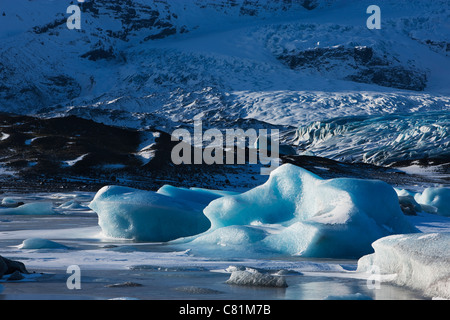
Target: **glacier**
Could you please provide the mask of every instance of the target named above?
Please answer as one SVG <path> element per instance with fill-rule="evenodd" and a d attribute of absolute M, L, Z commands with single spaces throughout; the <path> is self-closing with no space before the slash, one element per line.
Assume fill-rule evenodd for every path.
<path fill-rule="evenodd" d="M 417 112 L 410 114 L 393 114 L 373 116 L 353 116 L 336 118 L 325 121 L 316 121 L 298 128 L 294 139 L 295 144 L 308 151 L 320 156 L 342 161 L 371 163 L 377 165 L 391 166 L 397 164 L 418 161 L 425 159 L 429 162 L 446 163 L 450 157 L 450 115 L 448 111 L 436 111 L 432 112 Z"/>
<path fill-rule="evenodd" d="M 79 33 L 65 27 L 64 13 L 50 1 L 34 2 L 19 0 L 5 5 L 0 20 L 4 27 L 0 33 L 3 43 L 0 53 L 0 70 L 5 73 L 0 90 L 1 110 L 25 114 L 36 113 L 52 117 L 71 114 L 112 124 L 120 123 L 132 127 L 159 125 L 170 127 L 204 113 L 219 119 L 249 118 L 274 124 L 298 126 L 342 116 L 424 112 L 448 109 L 448 60 L 446 48 L 448 32 L 436 26 L 445 25 L 447 2 L 442 0 L 429 3 L 422 1 L 406 6 L 384 0 L 378 3 L 383 9 L 384 28 L 379 32 L 368 30 L 364 23 L 366 4 L 359 1 L 213 1 L 195 1 L 183 3 L 171 0 L 152 3 L 136 0 L 123 3 L 123 9 L 106 1 L 91 1 L 81 4 L 84 23 Z M 305 63 L 291 68 L 282 57 L 305 57 L 311 58 Z M 381 70 L 392 78 L 375 81 Z"/>
<path fill-rule="evenodd" d="M 392 281 L 398 285 L 405 286 L 424 292 L 425 296 L 439 298 L 450 299 L 450 289 L 449 285 L 450 273 L 449 265 L 450 257 L 450 251 L 448 245 L 450 242 L 450 233 L 446 232 L 440 233 L 429 233 L 398 235 L 394 235 L 382 238 L 376 241 L 372 245 L 376 252 L 359 258 L 357 272 L 370 272 L 375 266 L 381 275 L 392 275 L 394 276 Z"/>

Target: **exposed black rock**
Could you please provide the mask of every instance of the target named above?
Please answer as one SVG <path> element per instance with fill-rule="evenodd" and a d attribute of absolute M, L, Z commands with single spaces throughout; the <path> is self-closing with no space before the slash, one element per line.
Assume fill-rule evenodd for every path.
<path fill-rule="evenodd" d="M 230 151 L 236 164 L 226 164 L 227 151 L 223 153 L 224 164 L 195 164 L 193 147 L 189 145 L 191 156 L 191 164 L 175 165 L 172 160 L 172 149 L 182 141 L 173 141 L 171 135 L 163 131 L 150 128 L 146 131 L 106 125 L 74 116 L 45 119 L 35 117 L 6 114 L 0 114 L 0 129 L 8 137 L 0 141 L 0 162 L 3 167 L 13 173 L 0 176 L 3 191 L 9 190 L 20 191 L 48 191 L 75 190 L 96 191 L 105 185 L 122 185 L 142 189 L 155 190 L 166 184 L 182 187 L 201 187 L 215 189 L 241 189 L 252 188 L 264 182 L 267 176 L 260 176 L 260 165 L 254 166 L 248 165 L 251 149 L 246 148 L 243 153 L 244 164 L 237 164 L 240 157 L 237 147 Z M 362 163 L 346 163 L 318 157 L 294 155 L 290 154 L 280 154 L 281 163 L 291 163 L 304 168 L 324 178 L 348 177 L 383 180 L 393 185 L 432 181 L 433 177 L 411 176 L 394 168 L 388 168 Z M 148 131 L 157 133 L 153 144 L 145 150 L 152 152 L 153 156 L 145 161 L 139 156 L 139 147 Z"/>
<path fill-rule="evenodd" d="M 25 266 L 22 262 L 11 260 L 7 258 L 0 256 L 0 278 L 4 277 L 2 276 L 4 275 L 13 274 L 17 272 L 24 274 L 29 274 Z"/>
<path fill-rule="evenodd" d="M 364 46 L 348 47 L 342 45 L 332 47 L 319 47 L 302 51 L 292 52 L 282 54 L 277 58 L 285 63 L 292 69 L 298 69 L 311 68 L 328 72 L 344 67 L 352 73 L 339 75 L 343 79 L 358 82 L 372 84 L 376 84 L 381 86 L 418 91 L 422 91 L 426 88 L 427 80 L 426 72 L 411 67 L 407 67 L 400 65 L 393 65 L 393 60 L 378 54 L 373 48 Z"/>

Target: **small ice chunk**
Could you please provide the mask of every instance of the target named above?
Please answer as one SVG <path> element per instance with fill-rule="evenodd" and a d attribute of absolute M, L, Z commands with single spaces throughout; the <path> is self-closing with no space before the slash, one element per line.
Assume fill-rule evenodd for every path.
<path fill-rule="evenodd" d="M 52 215 L 56 213 L 53 209 L 53 206 L 51 202 L 36 202 L 24 204 L 20 206 L 12 208 L 0 208 L 0 215 Z"/>
<path fill-rule="evenodd" d="M 20 249 L 69 249 L 66 246 L 50 240 L 39 238 L 29 238 L 25 240 L 19 246 Z"/>
<path fill-rule="evenodd" d="M 236 270 L 231 273 L 230 278 L 225 282 L 228 284 L 244 286 L 268 287 L 285 288 L 288 286 L 284 277 L 282 276 L 272 275 L 264 273 L 254 270 Z"/>
<path fill-rule="evenodd" d="M 58 208 L 65 209 L 86 209 L 86 207 L 82 206 L 79 201 L 74 200 L 70 200 L 66 202 L 61 204 Z"/>

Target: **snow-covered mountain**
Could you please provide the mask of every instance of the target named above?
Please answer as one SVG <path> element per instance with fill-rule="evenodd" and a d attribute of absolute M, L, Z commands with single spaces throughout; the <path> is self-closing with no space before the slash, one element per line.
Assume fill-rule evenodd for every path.
<path fill-rule="evenodd" d="M 81 30 L 69 30 L 66 25 L 68 1 L 37 0 L 4 1 L 0 6 L 0 17 L 2 46 L 0 52 L 0 101 L 2 110 L 19 113 L 54 112 L 59 111 L 91 117 L 105 115 L 113 119 L 114 110 L 140 113 L 136 120 L 149 113 L 163 116 L 175 121 L 190 119 L 203 112 L 214 110 L 214 115 L 256 119 L 278 124 L 298 125 L 329 117 L 360 114 L 403 112 L 447 108 L 449 103 L 449 5 L 447 1 L 378 1 L 382 14 L 382 30 L 369 30 L 366 26 L 368 1 L 304 1 L 284 0 L 260 1 L 238 0 L 155 1 L 133 0 L 114 1 L 98 0 L 81 3 Z"/>
<path fill-rule="evenodd" d="M 370 15 L 366 11 L 373 1 L 347 0 L 204 0 L 185 1 L 173 0 L 87 0 L 83 3 L 66 0 L 17 0 L 0 2 L 0 111 L 48 117 L 74 115 L 110 125 L 119 125 L 139 129 L 153 127 L 170 133 L 174 127 L 202 118 L 204 128 L 213 126 L 217 128 L 274 125 L 287 129 L 285 141 L 293 143 L 298 149 L 339 160 L 355 160 L 387 165 L 404 160 L 411 161 L 437 154 L 432 150 L 445 150 L 438 157 L 446 157 L 450 138 L 448 118 L 444 115 L 450 108 L 450 3 L 445 0 L 388 1 L 380 0 L 375 3 L 381 8 L 381 29 L 368 29 L 366 23 Z M 411 121 L 396 121 L 393 126 L 382 125 L 392 120 L 387 114 L 417 114 L 414 124 L 418 129 L 421 145 L 403 144 L 398 152 L 395 146 L 386 151 L 383 144 L 409 134 Z M 378 124 L 369 124 L 358 118 L 346 121 L 342 130 L 333 127 L 337 117 L 384 116 Z M 81 29 L 69 29 L 65 23 L 72 13 L 65 12 L 70 5 L 79 5 Z M 352 139 L 329 138 L 355 129 Z M 383 138 L 364 138 L 372 128 Z M 320 131 L 321 140 L 309 139 Z M 343 152 L 343 140 L 351 144 Z M 392 151 L 396 158 L 383 154 Z"/>

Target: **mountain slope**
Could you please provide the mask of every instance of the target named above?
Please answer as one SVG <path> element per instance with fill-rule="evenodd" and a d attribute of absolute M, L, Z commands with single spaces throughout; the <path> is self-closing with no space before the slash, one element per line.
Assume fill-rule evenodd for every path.
<path fill-rule="evenodd" d="M 0 111 L 49 118 L 72 115 L 110 125 L 123 126 L 142 130 L 150 128 L 170 133 L 176 127 L 182 126 L 192 129 L 193 119 L 203 120 L 203 128 L 269 128 L 275 126 L 282 130 L 282 141 L 295 145 L 298 153 L 306 151 L 336 159 L 363 161 L 386 165 L 401 161 L 416 161 L 427 155 L 442 158 L 432 150 L 444 150 L 448 141 L 448 124 L 430 125 L 433 121 L 442 121 L 442 117 L 430 112 L 444 113 L 450 109 L 450 32 L 448 26 L 450 10 L 448 1 L 379 1 L 382 22 L 380 30 L 369 30 L 366 26 L 368 1 L 320 0 L 279 0 L 275 1 L 225 0 L 218 1 L 206 0 L 185 1 L 171 0 L 148 1 L 144 0 L 90 1 L 81 4 L 81 30 L 69 30 L 66 25 L 68 1 L 44 0 L 18 0 L 0 3 Z M 339 117 L 380 116 L 381 122 L 372 127 L 387 129 L 377 131 L 381 139 L 350 139 L 359 145 L 342 153 L 340 136 L 325 141 L 317 140 L 306 143 L 297 138 L 305 132 L 317 132 L 317 128 L 340 122 Z M 433 132 L 424 138 L 442 134 L 436 142 L 401 152 L 403 159 L 390 159 L 395 150 L 379 158 L 370 156 L 369 150 L 382 150 L 385 142 L 407 133 L 408 128 L 382 125 L 389 115 L 419 113 L 424 114 L 423 125 Z M 351 130 L 365 123 L 358 118 L 349 118 L 344 130 Z M 364 127 L 356 136 L 364 136 Z"/>
<path fill-rule="evenodd" d="M 449 104 L 447 83 L 450 69 L 446 45 L 449 35 L 430 21 L 445 25 L 448 14 L 446 1 L 431 4 L 421 1 L 396 15 L 394 9 L 401 5 L 382 1 L 380 5 L 383 10 L 383 29 L 369 31 L 365 25 L 366 14 L 364 1 L 192 1 L 120 1 L 113 4 L 108 1 L 88 1 L 81 5 L 82 30 L 67 30 L 65 4 L 48 1 L 18 1 L 1 6 L 5 16 L 0 16 L 0 23 L 7 26 L 2 32 L 3 43 L 0 53 L 0 102 L 3 110 L 22 113 L 69 110 L 88 117 L 96 109 L 158 114 L 176 121 L 190 119 L 203 111 L 213 109 L 222 116 L 256 117 L 260 120 L 295 125 L 303 119 L 305 106 L 315 105 L 328 106 L 324 112 L 319 106 L 318 115 L 328 111 L 330 117 L 346 115 L 346 110 L 331 110 L 338 101 L 356 101 L 350 108 L 352 114 L 406 111 L 417 108 L 423 109 L 446 108 Z M 280 94 L 285 104 L 299 110 L 278 110 L 278 116 L 265 117 L 264 112 L 272 112 L 273 105 L 280 103 Z M 377 99 L 385 100 L 388 107 L 375 106 Z M 222 109 L 232 110 L 229 114 L 221 115 Z"/>

